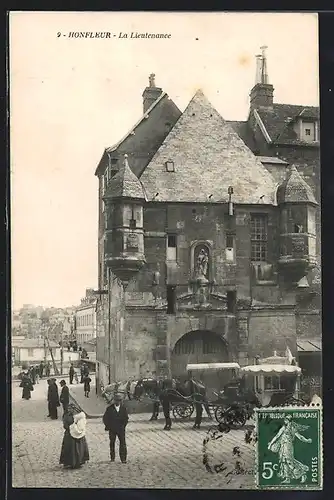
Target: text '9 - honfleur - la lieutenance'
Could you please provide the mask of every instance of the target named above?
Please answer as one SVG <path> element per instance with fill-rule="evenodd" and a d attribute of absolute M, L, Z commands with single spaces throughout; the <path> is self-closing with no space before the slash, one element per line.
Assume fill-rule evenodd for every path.
<path fill-rule="evenodd" d="M 71 38 L 110 38 L 133 39 L 170 39 L 172 35 L 169 33 L 153 33 L 147 32 L 143 33 L 135 32 L 119 32 L 118 34 L 110 32 L 85 32 L 77 31 L 75 32 L 69 32 L 68 37 Z M 60 32 L 58 36 L 62 36 Z"/>

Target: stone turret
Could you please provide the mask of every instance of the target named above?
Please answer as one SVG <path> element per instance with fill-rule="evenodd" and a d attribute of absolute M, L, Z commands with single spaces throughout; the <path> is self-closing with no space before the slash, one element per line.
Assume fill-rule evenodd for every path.
<path fill-rule="evenodd" d="M 143 204 L 145 200 L 145 194 L 141 183 L 129 166 L 127 155 L 124 155 L 124 160 L 117 174 L 113 177 L 103 198 L 106 205 L 106 223 L 105 236 L 106 240 L 104 260 L 106 265 L 125 285 L 136 274 L 145 263 L 144 246 L 143 211 Z"/>
<path fill-rule="evenodd" d="M 278 262 L 281 274 L 285 280 L 293 284 L 305 283 L 307 273 L 316 263 L 316 209 L 317 203 L 310 187 L 298 172 L 295 166 L 292 166 L 286 178 L 278 188 L 277 193 L 277 202 L 280 209 L 280 253 Z"/>

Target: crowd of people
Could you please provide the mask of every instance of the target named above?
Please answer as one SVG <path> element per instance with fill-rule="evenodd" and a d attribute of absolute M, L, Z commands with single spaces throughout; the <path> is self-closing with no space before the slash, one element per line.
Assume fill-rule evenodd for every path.
<path fill-rule="evenodd" d="M 50 376 L 47 380 L 48 388 L 47 393 L 48 417 L 53 420 L 58 419 L 58 408 L 62 406 L 63 410 L 62 418 L 64 433 L 62 442 L 59 462 L 65 468 L 78 469 L 89 460 L 89 451 L 86 439 L 86 414 L 71 402 L 69 387 L 63 378 L 59 384 L 61 388 L 60 394 L 57 383 L 57 379 Z M 127 409 L 122 403 L 123 397 L 116 393 L 113 399 L 108 406 L 103 417 L 103 423 L 106 431 L 109 435 L 110 461 L 115 462 L 115 451 L 116 437 L 119 441 L 119 455 L 122 463 L 126 463 L 127 459 L 127 450 L 125 434 L 125 430 L 129 419 Z M 42 370 L 32 370 L 33 366 L 23 372 L 20 387 L 22 387 L 22 398 L 27 399 L 31 399 L 31 393 L 34 389 L 34 386 L 38 381 L 36 373 L 44 375 L 44 365 Z M 91 379 L 89 376 L 89 369 L 87 364 L 83 364 L 80 369 L 80 381 L 83 385 L 85 397 L 89 397 Z M 76 374 L 75 368 L 72 363 L 69 370 L 69 385 L 73 384 Z"/>

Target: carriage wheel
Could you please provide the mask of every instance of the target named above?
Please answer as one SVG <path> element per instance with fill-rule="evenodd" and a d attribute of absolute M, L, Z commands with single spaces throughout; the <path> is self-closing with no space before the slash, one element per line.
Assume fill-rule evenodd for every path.
<path fill-rule="evenodd" d="M 190 403 L 180 403 L 172 407 L 172 409 L 174 418 L 177 419 L 185 420 L 190 418 L 194 411 L 194 405 Z"/>
<path fill-rule="evenodd" d="M 217 406 L 217 407 L 215 411 L 215 418 L 218 423 L 219 423 L 223 422 L 225 410 L 223 406 Z"/>
<path fill-rule="evenodd" d="M 247 420 L 247 416 L 245 411 L 238 409 L 230 408 L 224 412 L 223 418 L 222 422 L 228 426 L 235 429 L 239 429 L 243 427 L 245 424 Z"/>
<path fill-rule="evenodd" d="M 152 391 L 149 391 L 146 393 L 149 398 L 150 399 L 155 402 L 157 399 L 158 401 L 158 398 L 156 394 Z"/>

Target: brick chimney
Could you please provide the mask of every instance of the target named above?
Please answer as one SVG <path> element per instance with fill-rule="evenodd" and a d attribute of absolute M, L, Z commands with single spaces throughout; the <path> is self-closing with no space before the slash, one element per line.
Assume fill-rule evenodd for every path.
<path fill-rule="evenodd" d="M 269 108 L 273 106 L 273 101 L 274 87 L 269 82 L 268 74 L 267 69 L 267 60 L 265 51 L 267 47 L 261 46 L 262 54 L 256 56 L 257 61 L 255 86 L 252 89 L 250 95 L 250 102 L 251 108 L 269 107 Z"/>
<path fill-rule="evenodd" d="M 149 77 L 149 86 L 145 88 L 145 89 L 142 95 L 143 99 L 143 112 L 145 113 L 151 106 L 160 96 L 163 92 L 162 88 L 156 87 L 155 82 L 155 74 L 151 74 Z"/>

